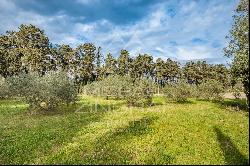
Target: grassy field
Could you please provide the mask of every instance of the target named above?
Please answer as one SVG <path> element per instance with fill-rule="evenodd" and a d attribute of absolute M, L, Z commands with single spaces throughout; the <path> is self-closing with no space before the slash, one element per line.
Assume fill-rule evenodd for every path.
<path fill-rule="evenodd" d="M 167 102 L 161 97 L 154 97 L 154 106 L 147 108 L 143 108 L 127 107 L 124 101 L 105 100 L 98 98 L 82 96 L 78 103 L 68 107 L 62 106 L 56 112 L 38 113 L 30 114 L 27 110 L 27 105 L 17 100 L 0 100 L 0 164 L 245 164 L 249 162 L 249 115 L 247 111 L 244 111 L 244 104 L 234 100 L 227 100 L 222 103 L 216 103 L 205 101 L 190 100 L 186 103 L 175 103 Z"/>

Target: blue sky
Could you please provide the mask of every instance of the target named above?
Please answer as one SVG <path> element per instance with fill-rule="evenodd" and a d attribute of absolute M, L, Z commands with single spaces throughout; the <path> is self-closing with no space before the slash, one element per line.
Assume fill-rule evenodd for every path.
<path fill-rule="evenodd" d="M 33 24 L 44 30 L 52 43 L 56 44 L 69 44 L 74 47 L 81 43 L 90 42 L 102 47 L 103 53 L 111 52 L 114 56 L 118 56 L 121 49 L 128 49 L 132 57 L 142 53 L 147 53 L 152 55 L 155 59 L 159 57 L 163 59 L 171 58 L 182 61 L 200 59 L 204 59 L 211 63 L 225 63 L 229 60 L 223 56 L 223 47 L 225 47 L 227 42 L 225 38 L 231 28 L 233 11 L 239 0 L 154 0 L 59 0 L 0 0 L 0 33 L 2 34 L 9 30 L 16 30 L 20 24 Z"/>

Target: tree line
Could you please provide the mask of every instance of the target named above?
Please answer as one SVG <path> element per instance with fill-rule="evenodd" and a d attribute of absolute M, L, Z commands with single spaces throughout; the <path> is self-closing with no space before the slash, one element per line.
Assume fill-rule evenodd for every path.
<path fill-rule="evenodd" d="M 97 47 L 92 43 L 87 43 L 81 44 L 74 48 L 69 45 L 64 44 L 60 45 L 54 45 L 49 42 L 49 38 L 45 35 L 44 31 L 33 25 L 21 25 L 18 31 L 8 31 L 4 34 L 0 36 L 0 75 L 5 78 L 22 73 L 37 72 L 42 75 L 49 71 L 62 70 L 68 73 L 75 81 L 79 85 L 83 85 L 96 80 L 101 80 L 107 76 L 116 74 L 122 76 L 127 75 L 135 79 L 145 77 L 153 80 L 162 86 L 170 82 L 175 82 L 180 79 L 184 79 L 191 84 L 199 84 L 209 79 L 214 79 L 226 85 L 229 80 L 229 70 L 222 64 L 209 64 L 204 61 L 192 61 L 188 62 L 182 67 L 180 63 L 169 58 L 165 61 L 159 58 L 154 62 L 152 56 L 148 54 L 140 54 L 137 56 L 131 56 L 127 50 L 122 49 L 116 59 L 110 52 L 104 57 L 101 51 L 101 47 Z"/>

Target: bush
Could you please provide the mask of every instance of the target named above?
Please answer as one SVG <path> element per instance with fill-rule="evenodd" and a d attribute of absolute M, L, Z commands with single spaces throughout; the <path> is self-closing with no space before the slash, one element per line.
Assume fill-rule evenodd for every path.
<path fill-rule="evenodd" d="M 147 79 L 136 79 L 131 85 L 130 83 L 129 89 L 125 94 L 125 98 L 129 106 L 150 106 L 152 105 L 152 101 L 153 91 L 154 86 L 153 82 Z"/>
<path fill-rule="evenodd" d="M 93 82 L 84 86 L 83 87 L 81 90 L 81 92 L 87 95 L 98 96 L 100 95 L 100 88 L 102 85 L 101 86 L 101 81 L 95 81 L 97 82 Z"/>
<path fill-rule="evenodd" d="M 110 76 L 103 80 L 102 90 L 102 94 L 108 99 L 109 96 L 114 98 L 117 99 L 123 99 L 125 98 L 125 94 L 129 89 L 130 91 L 129 87 L 131 86 L 132 80 L 130 77 L 126 76 L 125 76 L 113 75 L 115 76 Z"/>
<path fill-rule="evenodd" d="M 187 100 L 189 96 L 190 98 L 191 96 L 191 85 L 190 85 L 184 81 L 182 79 L 180 82 L 167 84 L 164 89 L 164 95 L 165 95 L 167 99 L 171 99 L 171 100 L 179 102 L 183 102 Z"/>
<path fill-rule="evenodd" d="M 128 90 L 129 84 L 133 83 L 132 82 L 131 78 L 130 78 L 126 76 L 112 75 L 113 76 L 108 76 L 108 77 L 100 81 L 93 82 L 84 86 L 84 93 L 88 95 L 98 96 L 105 97 L 107 100 L 110 97 L 117 99 L 124 99 L 125 97 L 125 96 L 124 92 Z"/>
<path fill-rule="evenodd" d="M 138 79 L 134 80 L 128 76 L 126 76 L 112 75 L 100 81 L 94 82 L 85 86 L 84 89 L 85 94 L 90 95 L 105 97 L 107 99 L 111 98 L 118 99 L 125 99 L 130 106 L 136 106 L 151 105 L 152 101 L 153 90 L 153 86 L 152 82 L 146 79 Z"/>
<path fill-rule="evenodd" d="M 10 93 L 8 84 L 7 84 L 5 79 L 1 77 L 0 78 L 0 99 L 4 99 L 10 97 Z"/>
<path fill-rule="evenodd" d="M 58 72 L 50 72 L 43 76 L 42 77 L 35 73 L 27 74 L 21 74 L 17 76 L 13 76 L 7 79 L 9 85 L 11 90 L 11 93 L 21 97 L 28 103 L 31 109 L 39 109 L 41 108 L 47 110 L 51 110 L 55 108 L 62 103 L 68 104 L 76 100 L 77 94 L 75 87 L 72 80 L 67 77 L 66 73 Z"/>
<path fill-rule="evenodd" d="M 241 92 L 244 92 L 243 84 L 240 82 L 236 83 L 232 88 L 231 91 L 235 98 L 238 99 L 241 97 Z"/>
<path fill-rule="evenodd" d="M 224 89 L 223 84 L 218 81 L 214 80 L 206 80 L 208 81 L 201 83 L 198 87 L 198 94 L 200 94 L 196 97 L 204 99 L 221 100 L 223 99 L 222 95 L 225 91 L 225 87 Z"/>

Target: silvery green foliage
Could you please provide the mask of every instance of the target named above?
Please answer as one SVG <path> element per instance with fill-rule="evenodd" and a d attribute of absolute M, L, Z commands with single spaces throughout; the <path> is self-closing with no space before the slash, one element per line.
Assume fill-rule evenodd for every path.
<path fill-rule="evenodd" d="M 249 107 L 249 104 L 249 72 L 249 1 L 247 0 L 240 0 L 233 17 L 233 22 L 232 27 L 230 31 L 230 35 L 226 37 L 231 41 L 229 41 L 227 47 L 223 50 L 225 51 L 225 55 L 229 57 L 233 57 L 231 67 L 231 72 L 233 77 L 240 80 L 242 82 L 244 89 L 244 93 L 246 94 L 247 98 L 247 103 Z"/>
<path fill-rule="evenodd" d="M 179 102 L 183 102 L 187 100 L 190 96 L 191 98 L 191 87 L 192 89 L 191 85 L 182 80 L 178 81 L 180 82 L 174 83 L 170 83 L 165 86 L 164 90 L 164 94 L 166 97 L 168 99 Z"/>
<path fill-rule="evenodd" d="M 198 90 L 199 94 L 198 98 L 206 99 L 217 100 L 221 100 L 223 99 L 222 94 L 224 94 L 225 90 L 225 87 L 224 89 L 223 84 L 216 80 L 207 80 L 206 82 L 202 82 L 198 87 Z"/>
<path fill-rule="evenodd" d="M 135 106 L 142 106 L 151 105 L 152 101 L 153 89 L 153 83 L 147 79 L 138 79 L 134 80 L 128 76 L 112 75 L 100 81 L 94 82 L 85 86 L 84 88 L 85 94 L 90 95 L 105 97 L 107 99 L 111 98 L 118 99 L 124 99 L 127 101 L 128 105 Z"/>
<path fill-rule="evenodd" d="M 241 82 L 237 82 L 232 88 L 231 91 L 235 98 L 238 99 L 241 97 L 241 92 L 245 91 L 244 90 L 243 85 Z"/>
<path fill-rule="evenodd" d="M 136 79 L 132 84 L 129 84 L 129 90 L 126 94 L 125 92 L 125 98 L 129 106 L 150 106 L 152 105 L 152 101 L 153 93 L 154 84 L 151 80 L 144 78 L 140 79 Z"/>
<path fill-rule="evenodd" d="M 2 77 L 0 77 L 0 99 L 7 98 L 10 96 L 9 88 L 8 84 L 7 84 L 5 79 Z"/>
<path fill-rule="evenodd" d="M 42 108 L 46 110 L 50 110 L 54 108 L 63 103 L 68 104 L 76 100 L 77 94 L 73 81 L 69 79 L 65 73 L 61 72 L 50 72 L 41 77 L 35 73 L 25 74 L 21 74 L 17 76 L 13 76 L 7 79 L 9 85 L 11 90 L 11 93 L 21 97 L 28 103 L 31 109 L 35 109 Z"/>
<path fill-rule="evenodd" d="M 103 80 L 103 87 L 102 92 L 105 96 L 109 96 L 113 97 L 117 99 L 124 99 L 126 95 L 130 89 L 129 89 L 132 83 L 132 79 L 130 77 L 126 76 L 114 75 L 116 76 L 110 76 Z"/>
<path fill-rule="evenodd" d="M 85 94 L 89 95 L 98 96 L 104 97 L 107 98 L 111 97 L 117 99 L 124 99 L 126 91 L 128 91 L 129 84 L 133 83 L 132 82 L 131 78 L 130 78 L 126 76 L 114 75 L 112 75 L 100 81 L 92 82 L 92 83 L 85 86 L 84 88 Z"/>

